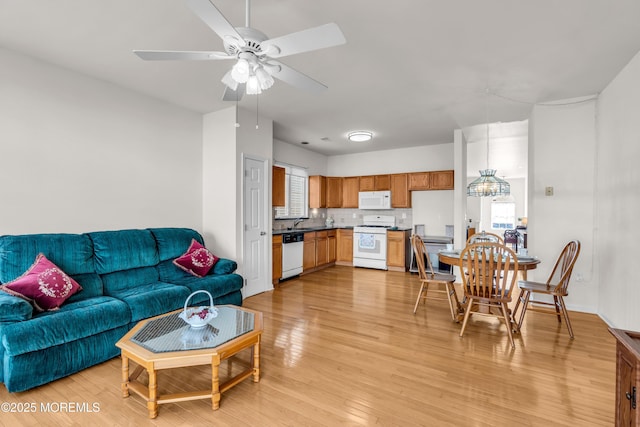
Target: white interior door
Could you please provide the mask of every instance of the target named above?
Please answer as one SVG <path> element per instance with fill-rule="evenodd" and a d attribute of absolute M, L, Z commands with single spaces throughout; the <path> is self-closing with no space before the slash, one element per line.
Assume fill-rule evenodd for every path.
<path fill-rule="evenodd" d="M 268 233 L 268 206 L 269 200 L 266 196 L 268 187 L 268 164 L 266 160 L 244 157 L 244 219 L 244 238 L 243 275 L 245 279 L 245 286 L 243 290 L 243 298 L 271 289 L 269 262 L 269 246 L 271 239 Z"/>

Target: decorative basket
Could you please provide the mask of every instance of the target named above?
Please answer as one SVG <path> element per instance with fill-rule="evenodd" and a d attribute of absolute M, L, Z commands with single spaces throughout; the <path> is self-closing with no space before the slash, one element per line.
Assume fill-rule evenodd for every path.
<path fill-rule="evenodd" d="M 198 290 L 189 295 L 185 302 L 183 312 L 178 316 L 183 320 L 191 326 L 189 327 L 196 329 L 205 327 L 211 319 L 215 318 L 218 314 L 218 310 L 214 307 L 212 295 L 208 292 L 204 290 Z M 210 306 L 188 307 L 188 305 L 191 298 L 198 293 L 205 293 L 209 296 L 210 302 Z"/>

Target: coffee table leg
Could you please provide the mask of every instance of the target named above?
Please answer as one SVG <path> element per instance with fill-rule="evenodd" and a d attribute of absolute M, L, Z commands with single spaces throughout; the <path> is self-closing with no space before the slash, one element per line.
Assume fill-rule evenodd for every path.
<path fill-rule="evenodd" d="M 147 369 L 149 380 L 148 388 L 149 390 L 149 400 L 147 403 L 149 414 L 149 418 L 156 418 L 158 414 L 157 393 L 157 383 L 156 372 L 153 366 Z"/>
<path fill-rule="evenodd" d="M 220 359 L 219 355 L 215 355 L 217 356 L 212 357 L 212 409 L 215 410 L 219 409 L 220 401 L 221 396 L 219 386 L 219 373 Z"/>
<path fill-rule="evenodd" d="M 259 382 L 260 378 L 260 340 L 258 340 L 258 342 L 254 345 L 253 350 L 253 382 Z"/>
<path fill-rule="evenodd" d="M 123 352 L 121 356 L 122 362 L 122 381 L 121 385 L 122 395 L 123 398 L 129 397 L 129 391 L 128 387 L 129 379 L 129 359 Z"/>

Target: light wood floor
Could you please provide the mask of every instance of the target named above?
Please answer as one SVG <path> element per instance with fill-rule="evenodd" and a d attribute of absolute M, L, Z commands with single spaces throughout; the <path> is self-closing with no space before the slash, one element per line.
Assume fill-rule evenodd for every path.
<path fill-rule="evenodd" d="M 418 286 L 416 275 L 345 267 L 334 267 L 283 283 L 277 290 L 248 298 L 243 305 L 264 312 L 265 328 L 262 340 L 261 383 L 244 382 L 223 394 L 219 411 L 212 412 L 209 400 L 160 405 L 158 419 L 148 420 L 145 403 L 136 395 L 123 400 L 120 390 L 120 359 L 115 359 L 28 392 L 11 394 L 0 384 L 0 402 L 24 405 L 34 403 L 38 410 L 34 413 L 1 413 L 1 426 L 193 426 L 330 426 L 355 425 L 408 426 L 504 426 L 527 425 L 558 426 L 610 426 L 614 421 L 615 377 L 615 342 L 599 316 L 571 312 L 576 339 L 571 342 L 565 329 L 551 316 L 529 312 L 514 351 L 509 345 L 505 328 L 495 319 L 479 317 L 471 320 L 464 338 L 459 338 L 459 324 L 451 322 L 446 301 L 430 301 L 412 313 Z M 174 392 L 210 385 L 210 369 L 202 367 L 159 372 L 159 389 Z M 52 409 L 65 402 L 98 406 L 98 412 L 43 411 L 40 405 L 50 403 Z"/>

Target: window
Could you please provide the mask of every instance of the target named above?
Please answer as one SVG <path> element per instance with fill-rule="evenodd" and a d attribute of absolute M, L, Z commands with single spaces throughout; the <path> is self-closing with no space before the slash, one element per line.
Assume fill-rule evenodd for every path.
<path fill-rule="evenodd" d="M 308 217 L 308 175 L 305 169 L 289 165 L 277 164 L 275 165 L 285 168 L 285 207 L 275 207 L 275 219 L 287 219 Z"/>
<path fill-rule="evenodd" d="M 515 203 L 508 201 L 493 201 L 491 204 L 491 228 L 500 230 L 515 229 Z"/>

